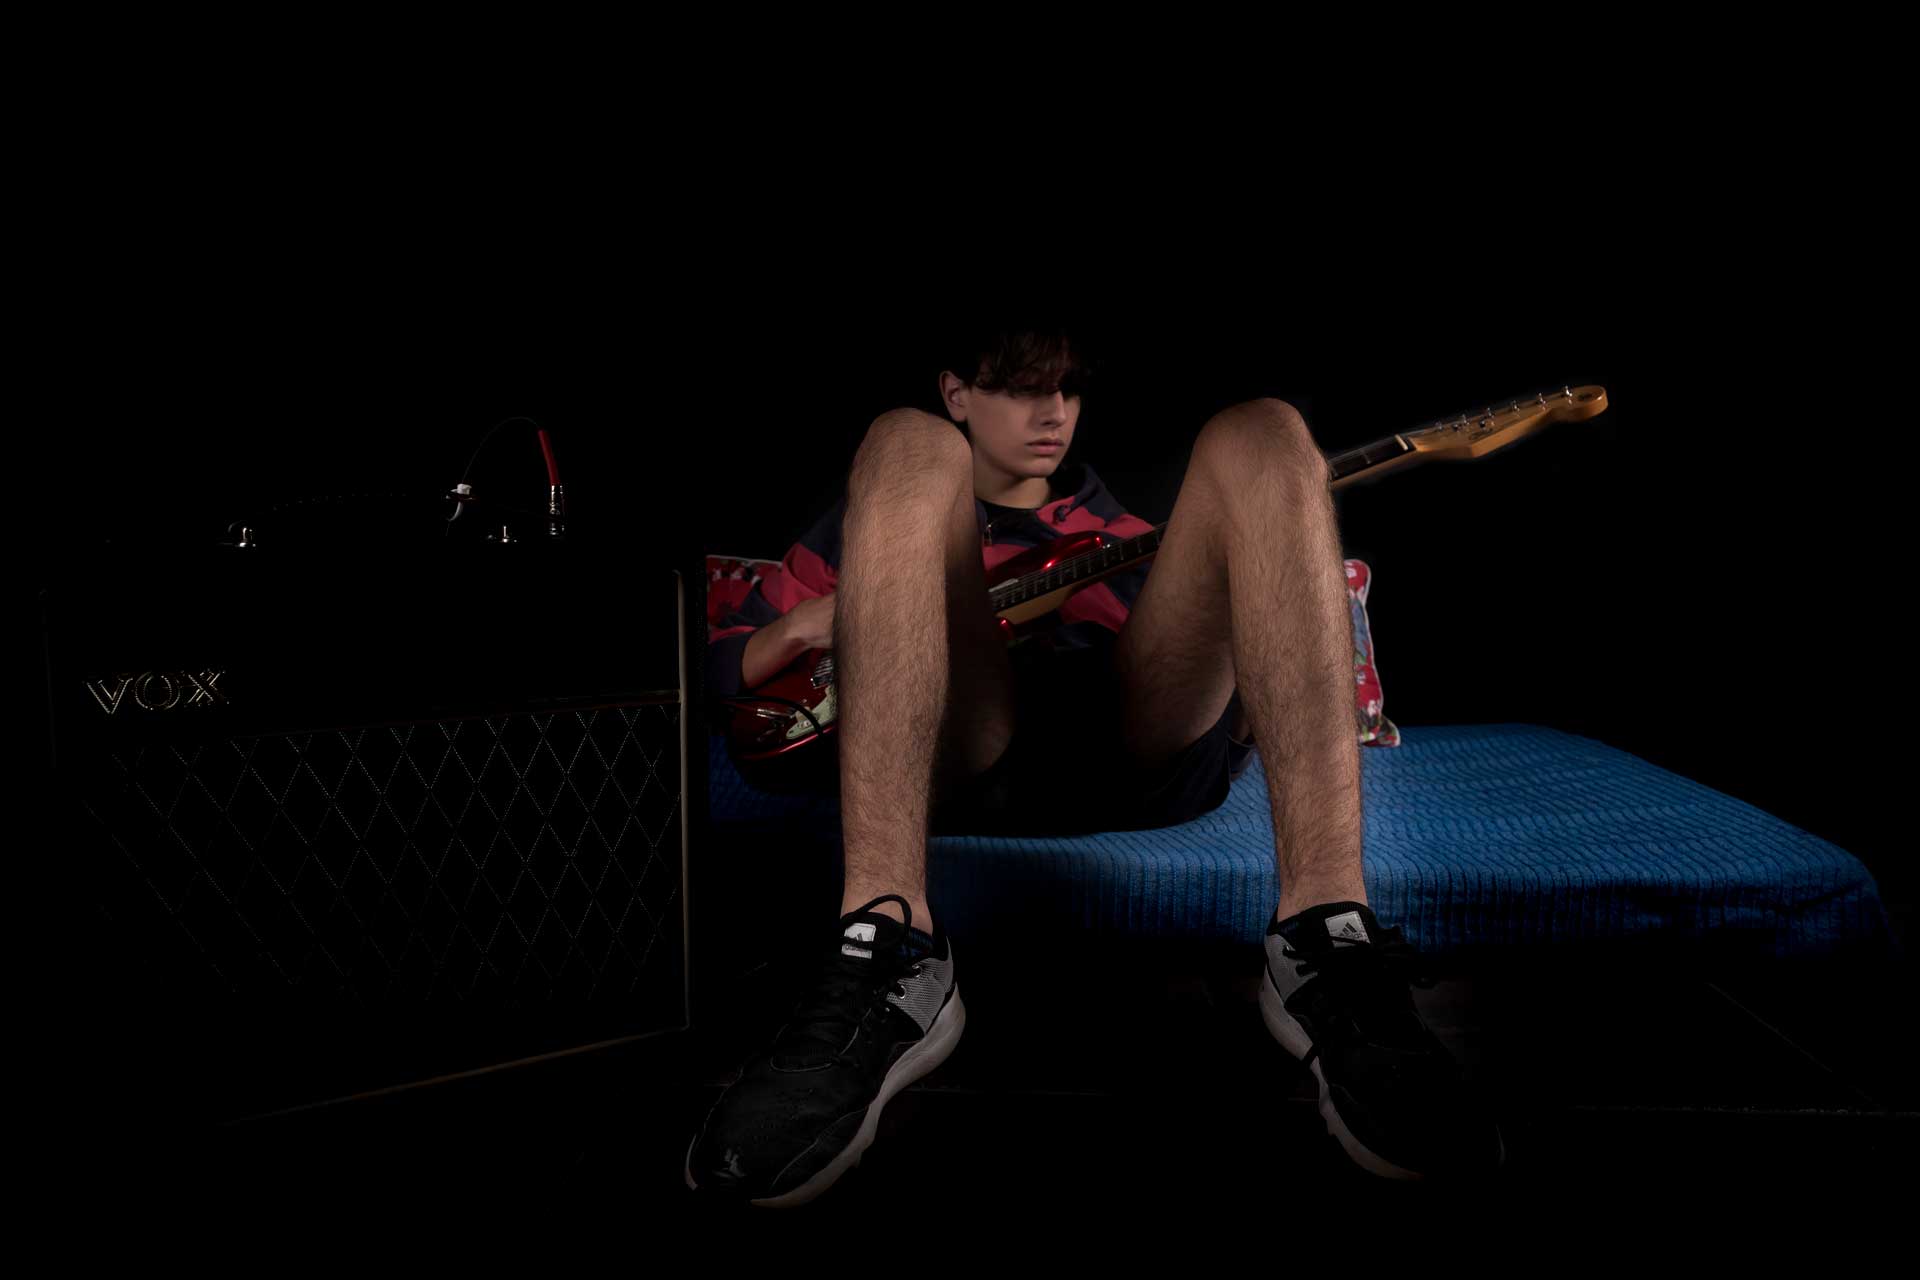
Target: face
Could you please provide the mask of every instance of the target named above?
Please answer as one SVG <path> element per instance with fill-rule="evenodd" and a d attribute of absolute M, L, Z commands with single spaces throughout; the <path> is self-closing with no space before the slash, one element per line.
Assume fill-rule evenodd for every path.
<path fill-rule="evenodd" d="M 1003 473 L 1015 477 L 1048 477 L 1056 470 L 1071 444 L 1081 407 L 1079 394 L 1017 387 L 992 392 L 966 385 L 950 373 L 942 376 L 942 387 L 947 406 L 955 421 L 965 423 L 975 454 Z M 1057 450 L 1033 449 L 1034 442 L 1058 441 Z"/>

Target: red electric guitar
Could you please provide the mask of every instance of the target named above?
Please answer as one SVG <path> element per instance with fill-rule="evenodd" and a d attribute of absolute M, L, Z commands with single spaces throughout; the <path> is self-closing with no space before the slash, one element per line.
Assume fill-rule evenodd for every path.
<path fill-rule="evenodd" d="M 1518 399 L 1507 405 L 1395 435 L 1328 457 L 1331 488 L 1338 490 L 1419 462 L 1478 458 L 1515 442 L 1553 422 L 1591 419 L 1608 407 L 1604 388 L 1592 385 Z M 1003 636 L 1011 647 L 1049 630 L 1048 620 L 1074 592 L 1157 554 L 1166 523 L 1126 539 L 1098 531 L 1078 532 L 1023 552 L 994 567 L 989 593 Z M 833 651 L 824 648 L 808 650 L 754 692 L 727 699 L 732 714 L 727 733 L 728 751 L 745 776 L 768 778 L 766 762 L 778 757 L 788 760 L 836 730 Z"/>

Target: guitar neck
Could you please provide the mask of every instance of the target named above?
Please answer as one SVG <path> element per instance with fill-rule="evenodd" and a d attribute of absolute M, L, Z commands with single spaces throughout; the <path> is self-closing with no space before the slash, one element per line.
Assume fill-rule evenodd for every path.
<path fill-rule="evenodd" d="M 1360 447 L 1328 456 L 1330 487 L 1336 491 L 1351 484 L 1373 479 L 1419 460 L 1422 454 L 1402 435 L 1396 434 Z"/>
<path fill-rule="evenodd" d="M 993 610 L 1001 612 L 1069 588 L 1085 585 L 1124 570 L 1158 553 L 1168 522 L 1164 522 L 1147 531 L 1057 563 L 1044 572 L 1029 574 L 990 592 Z M 1336 490 L 1415 462 L 1419 452 L 1399 434 L 1328 457 L 1330 487 Z"/>

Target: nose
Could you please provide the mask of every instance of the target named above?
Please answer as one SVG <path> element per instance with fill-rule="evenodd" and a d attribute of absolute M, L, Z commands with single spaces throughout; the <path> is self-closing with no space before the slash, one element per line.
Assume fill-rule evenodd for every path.
<path fill-rule="evenodd" d="M 1038 409 L 1041 420 L 1048 423 L 1057 423 L 1064 422 L 1066 415 L 1065 397 L 1061 391 L 1057 390 L 1049 396 L 1042 396 L 1038 403 Z"/>

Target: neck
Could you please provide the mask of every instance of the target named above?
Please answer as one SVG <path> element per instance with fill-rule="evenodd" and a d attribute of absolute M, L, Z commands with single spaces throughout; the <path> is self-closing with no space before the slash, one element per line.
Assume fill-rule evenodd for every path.
<path fill-rule="evenodd" d="M 1005 506 L 1035 509 L 1046 504 L 1053 496 L 1050 476 L 1023 476 L 1010 474 L 992 465 L 976 452 L 974 459 L 974 494 L 979 500 Z"/>

